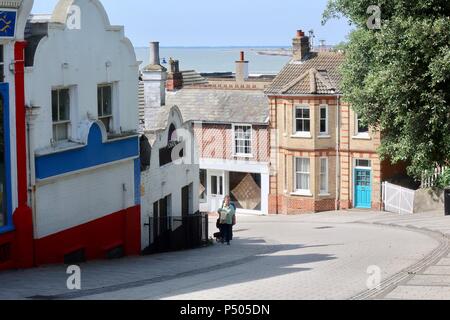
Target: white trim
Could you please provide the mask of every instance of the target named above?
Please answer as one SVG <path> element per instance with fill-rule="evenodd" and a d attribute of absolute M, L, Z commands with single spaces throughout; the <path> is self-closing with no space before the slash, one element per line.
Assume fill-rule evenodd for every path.
<path fill-rule="evenodd" d="M 267 162 L 261 162 L 242 160 L 234 160 L 202 158 L 199 160 L 200 169 L 215 170 L 220 170 L 236 172 L 256 173 L 269 174 L 270 172 L 270 164 Z"/>
<path fill-rule="evenodd" d="M 294 192 L 289 193 L 291 194 L 290 195 L 294 196 L 298 196 L 313 197 L 313 195 L 310 191 L 302 190 L 298 190 Z"/>
<path fill-rule="evenodd" d="M 311 159 L 308 157 L 295 157 L 293 158 L 294 162 L 293 168 L 294 170 L 294 188 L 292 189 L 296 190 L 290 194 L 298 195 L 301 195 L 312 196 L 311 190 Z M 309 174 L 308 189 L 297 189 L 297 175 L 298 173 L 306 175 L 307 174 Z M 299 172 L 297 169 L 297 160 L 300 159 L 304 159 L 308 160 L 309 164 L 309 171 L 307 172 Z"/>
<path fill-rule="evenodd" d="M 310 139 L 312 138 L 312 136 L 310 132 L 296 132 L 295 134 L 291 135 L 291 138 L 295 138 Z"/>
<path fill-rule="evenodd" d="M 250 124 L 234 124 L 233 122 L 232 127 L 232 148 L 233 146 L 232 153 L 235 158 L 236 157 L 253 158 L 253 126 Z M 240 126 L 243 127 L 250 127 L 250 153 L 246 154 L 244 153 L 236 153 L 236 135 L 235 128 Z"/>
<path fill-rule="evenodd" d="M 365 139 L 370 138 L 369 131 L 369 127 L 367 132 L 359 132 L 359 117 L 357 113 L 355 111 L 355 131 L 354 138 L 363 138 Z"/>
<path fill-rule="evenodd" d="M 370 133 L 358 133 L 358 134 L 352 137 L 352 139 L 365 140 L 370 140 L 372 139 L 369 134 Z"/>
<path fill-rule="evenodd" d="M 322 195 L 328 195 L 329 193 L 329 161 L 328 157 L 320 157 L 319 160 L 319 194 Z M 326 169 L 325 173 L 326 181 L 326 189 L 322 189 L 321 180 L 321 175 L 323 174 L 321 168 L 322 170 L 322 160 L 326 160 Z"/>
<path fill-rule="evenodd" d="M 307 104 L 298 104 L 294 106 L 293 111 L 293 133 L 292 137 L 300 137 L 305 138 L 311 137 L 311 129 L 312 125 L 311 112 L 311 107 Z M 308 109 L 309 111 L 310 130 L 308 131 L 297 131 L 297 120 L 296 113 L 297 109 Z M 300 118 L 303 119 L 307 119 L 305 118 Z"/>
<path fill-rule="evenodd" d="M 330 137 L 329 132 L 329 106 L 326 104 L 321 104 L 319 107 L 319 137 L 323 137 L 326 136 Z M 326 130 L 325 132 L 321 132 L 321 123 L 322 119 L 321 114 L 322 109 L 325 109 L 326 113 L 325 122 L 326 120 Z"/>

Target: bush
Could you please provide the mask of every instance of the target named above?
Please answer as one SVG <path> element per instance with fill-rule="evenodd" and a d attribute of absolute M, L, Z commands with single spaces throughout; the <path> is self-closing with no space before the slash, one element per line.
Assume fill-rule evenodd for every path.
<path fill-rule="evenodd" d="M 450 169 L 446 169 L 443 173 L 443 174 L 440 175 L 437 180 L 437 187 L 441 188 L 442 189 L 447 188 L 445 187 L 450 187 Z"/>

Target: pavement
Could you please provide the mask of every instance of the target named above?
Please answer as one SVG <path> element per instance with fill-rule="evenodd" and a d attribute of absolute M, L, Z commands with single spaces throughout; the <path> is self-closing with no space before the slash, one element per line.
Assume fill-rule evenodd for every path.
<path fill-rule="evenodd" d="M 364 211 L 348 211 L 292 216 L 239 216 L 232 246 L 218 244 L 194 250 L 106 261 L 97 261 L 81 264 L 81 290 L 68 290 L 66 284 L 69 276 L 66 272 L 66 266 L 49 266 L 28 270 L 0 272 L 0 299 L 186 299 L 190 300 L 213 299 L 225 300 L 316 299 L 450 299 L 450 258 L 448 250 L 448 237 L 450 233 L 450 217 L 444 217 L 436 213 L 405 215 Z M 374 288 L 367 285 L 373 283 L 374 269 L 380 272 L 380 283 Z M 214 229 L 215 219 L 211 218 L 211 234 Z"/>

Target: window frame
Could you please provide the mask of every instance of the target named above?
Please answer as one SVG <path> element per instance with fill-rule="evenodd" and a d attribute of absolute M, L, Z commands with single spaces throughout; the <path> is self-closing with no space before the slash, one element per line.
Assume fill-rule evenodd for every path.
<path fill-rule="evenodd" d="M 51 91 L 51 105 L 52 111 L 51 115 L 52 119 L 52 140 L 56 143 L 64 142 L 65 141 L 69 141 L 71 136 L 71 121 L 72 89 L 71 87 L 54 87 Z M 68 118 L 67 120 L 61 120 L 60 117 L 61 110 L 60 99 L 60 91 L 67 91 L 69 102 L 68 108 L 67 112 Z M 53 93 L 56 92 L 57 98 L 57 119 L 56 122 L 53 118 Z M 58 127 L 65 127 L 66 134 L 66 138 L 62 139 L 57 139 L 56 131 Z"/>
<path fill-rule="evenodd" d="M 293 112 L 293 130 L 294 136 L 307 137 L 311 137 L 312 120 L 311 117 L 311 108 L 309 105 L 305 104 L 301 104 L 299 105 L 295 105 Z M 305 125 L 305 121 L 309 121 L 309 130 L 307 131 L 299 131 L 297 127 L 297 121 L 299 120 L 303 122 L 303 128 Z M 302 117 L 300 118 L 297 117 L 297 110 L 299 109 L 305 110 L 307 109 L 309 113 L 309 117 L 308 118 L 304 118 L 302 113 Z"/>
<path fill-rule="evenodd" d="M 233 149 L 233 156 L 240 157 L 250 158 L 253 157 L 253 125 L 249 124 L 232 124 L 232 129 Z M 245 127 L 250 128 L 250 135 L 249 139 L 238 139 L 236 136 L 236 128 L 238 128 L 239 127 Z M 237 152 L 237 147 L 238 149 L 237 140 L 242 141 L 245 143 L 245 141 L 249 141 L 250 144 L 248 148 L 249 148 L 249 153 L 241 153 Z M 247 148 L 244 144 L 244 146 L 240 146 L 240 147 L 245 149 Z"/>
<path fill-rule="evenodd" d="M 307 195 L 311 195 L 311 159 L 308 157 L 294 157 L 294 193 L 296 194 Z M 299 189 L 297 188 L 298 184 L 298 177 L 299 173 L 301 175 L 308 175 L 308 189 Z M 308 172 L 299 171 L 297 167 L 297 160 L 308 160 Z"/>
<path fill-rule="evenodd" d="M 355 132 L 356 136 L 369 136 L 369 128 L 367 125 L 367 130 L 365 131 L 360 131 L 360 121 L 361 121 L 359 116 L 356 112 L 355 115 Z"/>
<path fill-rule="evenodd" d="M 320 157 L 319 160 L 319 194 L 322 195 L 329 195 L 329 158 L 327 157 Z M 325 176 L 325 189 L 323 189 L 322 180 L 322 176 Z M 322 171 L 322 161 L 324 161 L 325 159 L 325 172 Z"/>
<path fill-rule="evenodd" d="M 330 134 L 329 125 L 329 106 L 325 104 L 321 104 L 319 108 L 319 136 L 327 136 Z M 323 120 L 325 121 L 325 131 L 322 131 L 321 125 Z M 325 118 L 322 118 L 322 110 L 325 110 Z"/>
<path fill-rule="evenodd" d="M 104 120 L 109 119 L 109 125 L 105 127 L 107 133 L 113 133 L 114 131 L 114 83 L 102 83 L 97 85 L 97 104 L 98 120 L 103 122 L 103 124 L 106 124 Z M 110 105 L 111 110 L 110 114 L 104 114 L 105 104 L 103 99 L 104 95 L 104 91 L 103 93 L 104 88 L 108 88 L 108 86 L 111 90 L 110 97 L 111 98 Z M 102 105 L 100 107 L 99 104 L 100 100 Z M 99 96 L 100 91 L 101 93 L 101 99 Z M 102 111 L 100 115 L 100 110 Z"/>

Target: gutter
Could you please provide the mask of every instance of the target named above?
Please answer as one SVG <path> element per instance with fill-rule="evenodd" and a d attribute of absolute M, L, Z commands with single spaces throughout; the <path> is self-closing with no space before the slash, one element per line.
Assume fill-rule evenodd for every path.
<path fill-rule="evenodd" d="M 337 212 L 340 208 L 340 177 L 341 175 L 340 170 L 341 172 L 340 163 L 340 121 L 341 96 L 339 93 L 337 96 L 336 123 L 336 200 L 335 209 Z"/>

